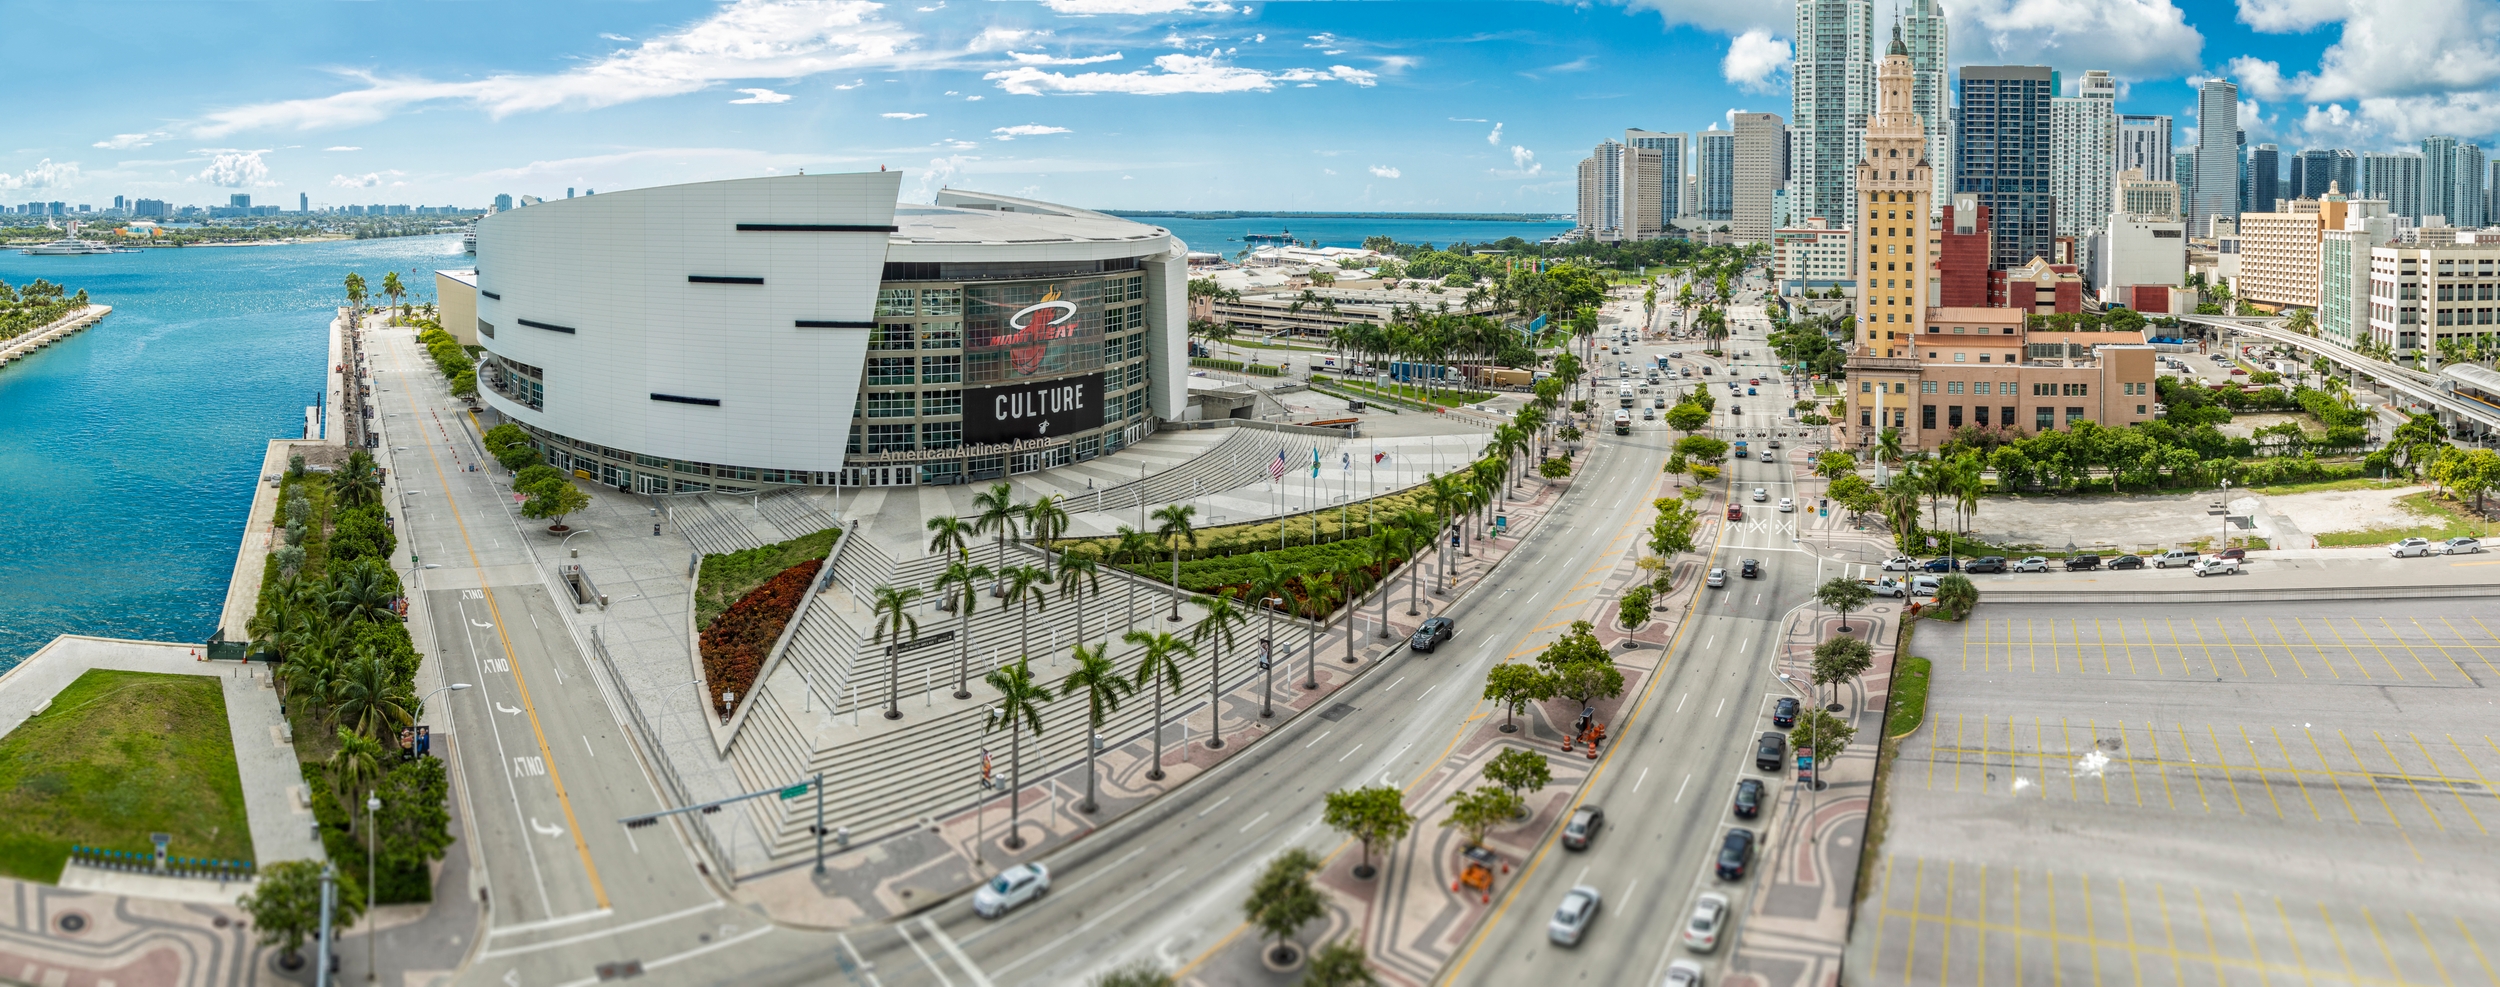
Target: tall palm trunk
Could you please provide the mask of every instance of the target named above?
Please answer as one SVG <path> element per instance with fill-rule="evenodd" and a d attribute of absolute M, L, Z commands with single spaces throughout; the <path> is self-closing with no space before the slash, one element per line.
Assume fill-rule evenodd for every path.
<path fill-rule="evenodd" d="M 1210 649 L 1210 719 L 1208 749 L 1222 749 L 1224 744 L 1220 733 L 1221 697 L 1220 683 L 1222 643 L 1218 641 Z"/>
<path fill-rule="evenodd" d="M 1179 555 L 1179 548 L 1176 540 L 1172 555 L 1172 574 L 1171 578 L 1172 596 L 1172 610 L 1167 620 L 1178 621 L 1182 619 L 1179 608 L 1181 600 L 1181 589 L 1178 581 Z"/>
<path fill-rule="evenodd" d="M 889 705 L 883 716 L 888 720 L 902 718 L 899 708 L 899 641 L 894 645 L 889 645 Z"/>
<path fill-rule="evenodd" d="M 968 601 L 958 599 L 957 603 L 959 614 L 959 663 L 957 687 L 953 694 L 954 699 L 967 699 L 971 697 L 967 684 L 969 649 L 969 615 L 971 607 Z"/>
<path fill-rule="evenodd" d="M 1086 754 L 1086 777 L 1087 783 L 1085 800 L 1080 807 L 1080 811 L 1093 812 L 1097 809 L 1096 790 L 1097 760 L 1095 738 L 1099 733 L 1101 724 L 1098 720 L 1091 723 L 1083 742 Z"/>
<path fill-rule="evenodd" d="M 1303 686 L 1307 690 L 1317 689 L 1315 673 L 1316 649 L 1316 638 L 1322 622 L 1316 615 L 1306 629 L 1306 681 Z"/>
<path fill-rule="evenodd" d="M 1020 721 L 1011 723 L 1011 781 L 1008 795 L 1011 811 L 1011 826 L 1005 845 L 1011 849 L 1019 849 L 1025 844 L 1020 832 Z"/>
<path fill-rule="evenodd" d="M 1155 691 L 1153 724 L 1154 744 L 1154 759 L 1147 777 L 1153 780 L 1162 780 L 1166 775 L 1161 766 L 1164 750 L 1163 742 L 1164 726 L 1162 717 L 1163 705 L 1163 676 L 1159 674 L 1151 674 Z"/>

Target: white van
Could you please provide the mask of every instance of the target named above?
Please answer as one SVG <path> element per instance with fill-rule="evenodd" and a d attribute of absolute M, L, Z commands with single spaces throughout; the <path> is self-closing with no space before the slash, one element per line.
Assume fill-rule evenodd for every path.
<path fill-rule="evenodd" d="M 1619 386 L 1619 393 L 1620 408 L 1633 408 L 1637 398 L 1635 386 L 1627 383 Z"/>

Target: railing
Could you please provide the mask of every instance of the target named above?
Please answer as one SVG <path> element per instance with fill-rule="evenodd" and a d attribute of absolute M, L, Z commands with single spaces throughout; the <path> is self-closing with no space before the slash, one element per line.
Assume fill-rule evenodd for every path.
<path fill-rule="evenodd" d="M 592 648 L 616 692 L 632 727 L 662 788 L 661 795 L 664 802 L 672 808 L 691 804 L 685 785 L 677 774 L 657 732 L 653 730 L 641 708 L 632 688 L 617 668 L 605 645 L 599 628 L 593 627 L 590 632 Z M 723 878 L 734 885 L 733 860 L 724 853 L 714 840 L 708 827 L 697 821 L 688 827 L 715 863 L 719 865 Z"/>

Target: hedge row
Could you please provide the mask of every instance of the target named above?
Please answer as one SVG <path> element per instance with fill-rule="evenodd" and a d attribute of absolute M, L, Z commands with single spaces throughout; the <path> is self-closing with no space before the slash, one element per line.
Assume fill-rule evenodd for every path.
<path fill-rule="evenodd" d="M 1190 365 L 1197 368 L 1222 370 L 1253 375 L 1273 377 L 1281 375 L 1281 370 L 1277 367 L 1269 365 L 1244 363 L 1239 361 L 1211 358 L 1191 358 Z"/>

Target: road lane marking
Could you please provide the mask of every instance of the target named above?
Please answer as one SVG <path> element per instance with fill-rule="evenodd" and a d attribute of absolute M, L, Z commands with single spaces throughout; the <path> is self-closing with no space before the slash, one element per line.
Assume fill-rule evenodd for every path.
<path fill-rule="evenodd" d="M 1197 813 L 1197 818 L 1203 818 L 1213 811 L 1229 801 L 1232 795 L 1227 795 L 1211 805 Z"/>
<path fill-rule="evenodd" d="M 898 934 L 939 981 L 942 987 L 954 987 L 954 982 L 935 961 L 933 957 L 910 935 L 906 924 L 898 924 L 893 927 Z"/>
<path fill-rule="evenodd" d="M 1306 744 L 1306 749 L 1316 745 L 1320 740 L 1324 740 L 1334 729 L 1325 731 L 1312 741 Z"/>
<path fill-rule="evenodd" d="M 1348 749 L 1346 753 L 1340 757 L 1339 762 L 1340 764 L 1354 753 L 1360 749 L 1363 744 L 1359 743 Z"/>
<path fill-rule="evenodd" d="M 1648 767 L 1644 767 L 1641 774 L 1635 783 L 1631 791 L 1636 794 L 1650 770 Z"/>
<path fill-rule="evenodd" d="M 947 936 L 928 916 L 924 915 L 919 921 L 925 932 L 931 936 L 957 965 L 961 968 L 977 987 L 994 987 L 991 981 L 972 961 L 952 938 Z"/>
<path fill-rule="evenodd" d="M 1053 939 L 1023 956 L 998 967 L 995 972 L 1001 976 L 1045 953 L 1058 948 L 1187 872 L 1189 868 L 1183 867 L 1174 871 L 1065 933 Z"/>
<path fill-rule="evenodd" d="M 643 963 L 643 967 L 646 971 L 658 969 L 747 941 L 775 931 L 776 927 L 768 924 L 739 934 L 688 950 Z M 595 977 L 570 982 L 561 987 L 588 987 L 599 982 Z M 869 980 L 873 986 L 877 983 L 872 973 Z"/>
<path fill-rule="evenodd" d="M 649 927 L 724 907 L 724 903 L 716 901 L 665 914 L 599 930 L 548 941 L 506 948 L 488 950 L 478 955 L 480 959 L 485 959 L 524 954 L 578 943 Z M 545 920 L 534 925 L 539 928 L 547 927 L 549 922 L 572 922 L 580 917 L 576 916 L 558 920 Z M 491 932 L 490 936 L 501 932 L 527 929 L 533 926 L 515 926 Z M 601 913 L 583 913 L 588 916 Z"/>
<path fill-rule="evenodd" d="M 1259 816 L 1255 817 L 1241 827 L 1237 832 L 1246 834 L 1247 831 L 1272 814 L 1272 812 L 1262 812 Z"/>
<path fill-rule="evenodd" d="M 1688 787 L 1692 775 L 1689 772 L 1684 778 L 1673 801 L 1675 803 L 1680 804 L 1680 799 Z"/>
<path fill-rule="evenodd" d="M 486 935 L 490 939 L 496 936 L 535 931 L 592 920 L 614 914 L 611 909 L 601 909 L 565 916 L 508 926 L 491 928 Z"/>

